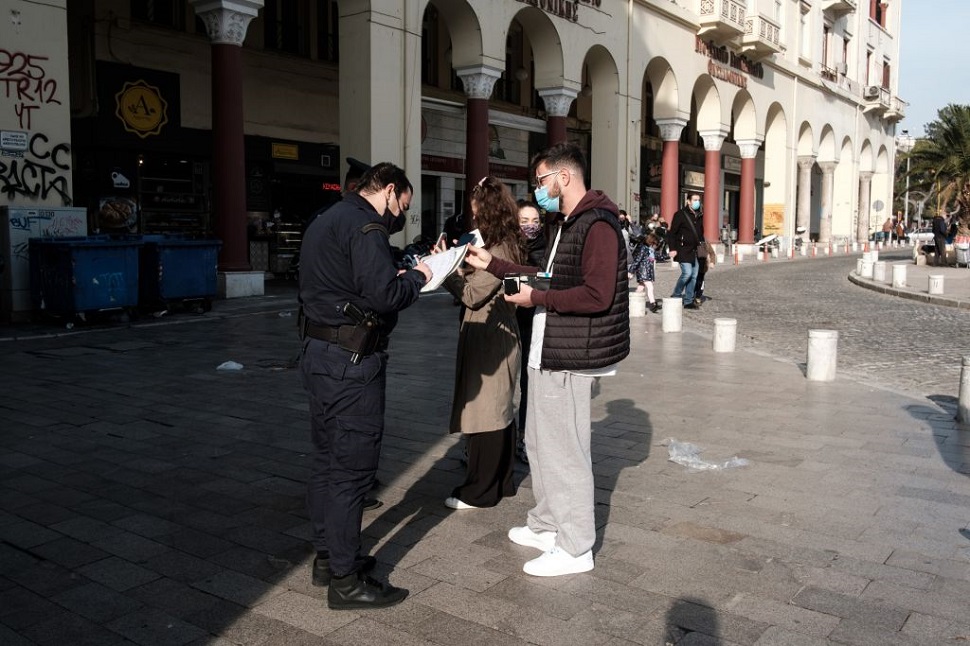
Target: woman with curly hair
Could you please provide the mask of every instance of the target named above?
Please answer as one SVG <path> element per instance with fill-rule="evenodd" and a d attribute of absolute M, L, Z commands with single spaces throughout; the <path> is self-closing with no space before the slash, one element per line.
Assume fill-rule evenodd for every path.
<path fill-rule="evenodd" d="M 464 305 L 457 350 L 455 385 L 449 432 L 465 433 L 468 451 L 465 480 L 444 503 L 452 509 L 469 509 L 495 506 L 503 497 L 515 494 L 512 478 L 515 446 L 515 425 L 513 411 L 513 395 L 520 368 L 520 345 L 514 305 L 504 301 L 501 281 L 487 272 L 468 268 L 447 278 L 443 286 Z M 481 233 L 484 246 L 494 255 L 519 265 L 526 260 L 525 240 L 519 225 L 516 202 L 508 188 L 499 180 L 490 176 L 482 179 L 471 191 L 470 202 L 474 224 Z"/>

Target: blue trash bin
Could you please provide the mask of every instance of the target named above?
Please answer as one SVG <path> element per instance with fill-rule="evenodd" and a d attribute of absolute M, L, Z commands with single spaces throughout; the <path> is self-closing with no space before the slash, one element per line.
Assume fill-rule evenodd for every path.
<path fill-rule="evenodd" d="M 115 240 L 102 236 L 29 239 L 29 256 L 32 300 L 36 309 L 58 316 L 110 310 L 126 310 L 136 307 L 138 302 L 138 249 L 142 242 L 133 239 Z"/>
<path fill-rule="evenodd" d="M 173 304 L 201 300 L 204 310 L 208 310 L 218 290 L 217 275 L 218 253 L 221 247 L 221 240 L 195 239 L 166 235 L 146 235 L 141 238 L 139 303 L 142 308 L 168 307 Z"/>

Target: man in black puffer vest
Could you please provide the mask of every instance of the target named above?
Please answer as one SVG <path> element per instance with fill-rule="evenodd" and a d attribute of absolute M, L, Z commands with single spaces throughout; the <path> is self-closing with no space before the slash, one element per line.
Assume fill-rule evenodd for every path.
<path fill-rule="evenodd" d="M 504 297 L 519 306 L 536 306 L 529 358 L 528 410 L 525 433 L 536 506 L 528 512 L 527 525 L 510 529 L 509 539 L 518 544 L 538 548 L 544 554 L 524 564 L 523 571 L 534 576 L 554 576 L 589 571 L 594 567 L 591 549 L 595 540 L 594 487 L 590 453 L 592 384 L 596 378 L 615 374 L 617 364 L 629 354 L 630 342 L 626 251 L 617 216 L 618 208 L 603 192 L 588 190 L 585 185 L 586 161 L 581 149 L 571 144 L 558 144 L 538 154 L 533 160 L 536 177 L 536 203 L 550 214 L 561 213 L 552 229 L 542 269 L 551 274 L 548 290 L 533 289 L 524 283 L 516 294 Z M 467 262 L 502 279 L 507 274 L 537 273 L 536 267 L 517 266 L 492 256 L 484 250 L 470 246 Z"/>

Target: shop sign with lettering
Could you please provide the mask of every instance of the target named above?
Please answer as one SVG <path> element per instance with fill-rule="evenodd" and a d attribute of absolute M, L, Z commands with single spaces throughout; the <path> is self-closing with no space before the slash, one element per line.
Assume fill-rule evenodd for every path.
<path fill-rule="evenodd" d="M 707 56 L 710 60 L 708 66 L 708 73 L 714 78 L 723 80 L 742 88 L 747 88 L 748 77 L 764 79 L 764 68 L 762 64 L 754 62 L 744 56 L 731 51 L 725 46 L 719 46 L 713 41 L 706 41 L 698 36 L 695 41 L 695 52 Z"/>
<path fill-rule="evenodd" d="M 517 0 L 518 2 L 532 6 L 548 13 L 573 22 L 578 22 L 580 6 L 587 6 L 595 8 L 599 8 L 601 4 L 602 0 Z"/>

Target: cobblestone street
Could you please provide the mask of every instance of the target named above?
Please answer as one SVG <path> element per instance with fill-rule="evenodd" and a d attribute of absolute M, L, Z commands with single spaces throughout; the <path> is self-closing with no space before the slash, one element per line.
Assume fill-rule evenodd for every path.
<path fill-rule="evenodd" d="M 683 334 L 664 334 L 657 314 L 631 320 L 632 352 L 615 377 L 600 379 L 592 403 L 597 532 L 594 571 L 546 580 L 523 574 L 522 564 L 536 553 L 508 542 L 507 528 L 522 524 L 534 500 L 527 465 L 516 465 L 517 494 L 491 509 L 452 512 L 441 503 L 462 476 L 460 439 L 445 432 L 452 391 L 458 312 L 447 293 L 428 294 L 404 313 L 391 342 L 386 432 L 380 472 L 382 508 L 364 515 L 365 548 L 378 559 L 377 575 L 412 591 L 403 604 L 382 611 L 334 612 L 325 608 L 325 590 L 309 585 L 309 525 L 303 503 L 310 448 L 306 401 L 297 373 L 293 285 L 275 286 L 268 297 L 217 302 L 210 314 L 179 314 L 85 329 L 35 325 L 4 331 L 0 360 L 0 645 L 428 646 L 541 646 L 936 645 L 970 640 L 970 435 L 952 417 L 968 312 L 873 293 L 846 280 L 854 257 L 716 268 L 709 277 L 710 302 L 686 314 Z M 807 382 L 801 370 L 810 326 L 839 329 L 840 369 L 836 382 Z M 747 467 L 693 472 L 667 459 L 670 438 L 697 444 L 713 465 L 738 455 L 751 461 Z M 740 351 L 715 355 L 708 337 L 716 315 L 739 319 Z M 660 267 L 659 294 L 668 294 L 677 272 Z M 216 371 L 228 359 L 244 365 L 240 371 Z"/>
<path fill-rule="evenodd" d="M 713 319 L 719 316 L 738 319 L 738 346 L 789 361 L 805 363 L 808 329 L 833 329 L 839 331 L 838 354 L 839 373 L 888 387 L 925 395 L 957 396 L 962 356 L 970 353 L 970 311 L 927 304 L 872 292 L 848 282 L 847 276 L 855 267 L 858 254 L 827 258 L 770 261 L 766 266 L 748 258 L 745 265 L 716 268 L 708 273 L 705 294 L 711 298 L 700 311 L 685 313 L 685 326 L 713 333 Z M 658 269 L 659 295 L 668 295 L 678 273 L 662 266 Z M 902 260 L 910 257 L 909 251 L 885 252 L 881 259 Z"/>

